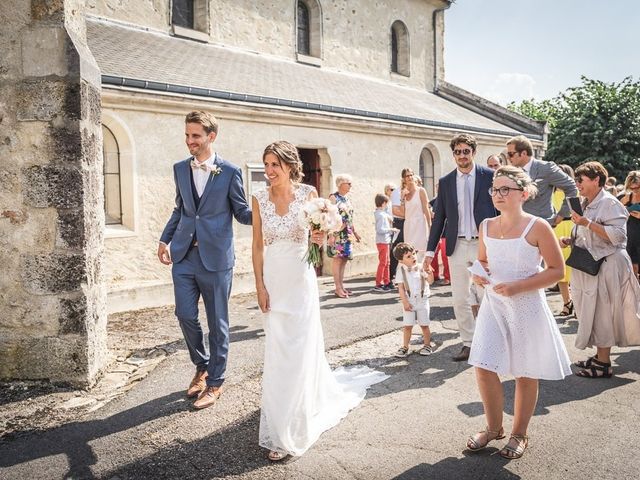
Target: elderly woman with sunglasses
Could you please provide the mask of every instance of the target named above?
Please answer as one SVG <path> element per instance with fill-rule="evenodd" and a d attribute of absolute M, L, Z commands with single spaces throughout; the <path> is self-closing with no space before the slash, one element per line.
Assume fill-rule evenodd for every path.
<path fill-rule="evenodd" d="M 344 288 L 344 275 L 347 261 L 353 260 L 352 243 L 352 237 L 359 243 L 361 239 L 360 235 L 357 233 L 353 224 L 353 207 L 347 195 L 350 191 L 352 186 L 352 177 L 347 174 L 341 174 L 336 176 L 335 181 L 337 191 L 330 195 L 329 199 L 338 206 L 341 215 L 343 220 L 343 228 L 334 235 L 330 235 L 327 248 L 327 255 L 332 258 L 332 269 L 335 286 L 335 294 L 339 297 L 344 298 L 348 298 L 351 292 Z"/>
<path fill-rule="evenodd" d="M 574 171 L 579 193 L 583 197 L 582 214 L 573 210 L 571 217 L 575 225 L 572 236 L 560 239 L 562 244 L 586 249 L 596 261 L 604 259 L 596 276 L 580 270 L 575 264 L 572 274 L 572 293 L 579 325 L 575 343 L 577 348 L 596 347 L 596 355 L 575 364 L 582 369 L 577 372 L 579 377 L 594 378 L 609 378 L 613 373 L 610 357 L 612 347 L 640 345 L 640 287 L 635 277 L 630 259 L 625 248 L 627 240 L 626 223 L 629 215 L 626 208 L 613 196 L 603 188 L 609 173 L 599 162 L 591 161 L 581 165 Z"/>

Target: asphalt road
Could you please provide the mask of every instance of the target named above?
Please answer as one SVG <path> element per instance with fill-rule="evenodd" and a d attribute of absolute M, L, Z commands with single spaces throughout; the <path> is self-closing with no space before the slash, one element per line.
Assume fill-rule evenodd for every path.
<path fill-rule="evenodd" d="M 263 352 L 261 318 L 251 297 L 236 298 L 232 303 L 232 339 L 226 392 L 214 407 L 195 412 L 183 393 L 193 372 L 183 345 L 122 397 L 63 426 L 42 431 L 26 432 L 0 443 L 0 479 L 102 478 L 107 479 L 173 478 L 306 479 L 576 479 L 616 479 L 637 478 L 640 462 L 634 448 L 640 442 L 640 349 L 615 349 L 615 378 L 604 380 L 587 380 L 572 376 L 560 382 L 542 382 L 537 410 L 530 427 L 531 445 L 521 460 L 509 462 L 497 456 L 495 446 L 475 455 L 465 450 L 465 437 L 484 427 L 482 409 L 471 366 L 450 361 L 459 348 L 448 287 L 435 287 L 432 299 L 432 331 L 442 345 L 431 357 L 412 356 L 401 360 L 391 357 L 399 343 L 400 308 L 395 294 L 371 292 L 371 279 L 354 278 L 348 283 L 356 295 L 347 301 L 333 297 L 322 285 L 322 314 L 329 359 L 333 365 L 364 363 L 386 372 L 391 378 L 371 388 L 365 400 L 336 427 L 326 433 L 303 457 L 282 464 L 271 464 L 257 442 L 259 417 L 261 364 Z M 114 325 L 128 325 L 126 341 L 136 344 L 135 331 L 140 332 L 140 343 L 163 342 L 179 332 L 168 308 L 129 315 L 127 322 L 114 320 Z M 572 360 L 584 358 L 587 353 L 572 348 L 577 322 L 572 319 L 559 324 Z M 505 378 L 506 406 L 505 428 L 508 433 L 513 409 L 513 379 Z M 559 307 L 558 297 L 549 297 L 554 310 Z"/>

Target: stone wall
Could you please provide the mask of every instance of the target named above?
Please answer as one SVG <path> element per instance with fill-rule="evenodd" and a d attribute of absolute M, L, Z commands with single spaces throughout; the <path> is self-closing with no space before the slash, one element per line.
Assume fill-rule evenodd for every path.
<path fill-rule="evenodd" d="M 100 76 L 94 61 L 86 46 L 81 0 L 12 0 L 1 2 L 0 17 L 3 27 L 0 39 L 0 120 L 0 262 L 2 269 L 0 284 L 0 378 L 44 379 L 81 385 L 90 383 L 106 360 L 106 342 L 105 292 L 102 271 L 104 215 L 103 211 L 100 113 Z"/>
<path fill-rule="evenodd" d="M 433 10 L 447 4 L 441 0 L 308 0 L 320 4 L 322 26 L 321 51 L 321 67 L 365 75 L 418 88 L 433 89 L 434 61 Z M 209 0 L 209 41 L 216 44 L 296 60 L 296 2 L 292 0 Z M 170 2 L 157 0 L 88 0 L 87 14 L 126 22 L 167 32 L 171 32 L 170 17 Z M 391 26 L 398 19 L 407 26 L 410 44 L 410 77 L 390 73 L 391 57 Z M 443 79 L 444 69 L 442 39 L 444 25 L 441 14 L 437 23 L 438 35 L 438 73 Z"/>

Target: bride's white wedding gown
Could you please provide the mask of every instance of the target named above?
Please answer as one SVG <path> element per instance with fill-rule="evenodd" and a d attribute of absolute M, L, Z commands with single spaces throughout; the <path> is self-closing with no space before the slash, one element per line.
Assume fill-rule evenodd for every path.
<path fill-rule="evenodd" d="M 368 367 L 340 368 L 332 372 L 325 355 L 323 333 L 320 317 L 319 296 L 315 272 L 303 258 L 308 245 L 308 231 L 298 223 L 298 213 L 313 188 L 302 184 L 297 186 L 294 201 L 290 204 L 288 213 L 282 217 L 277 214 L 266 190 L 257 192 L 255 196 L 259 205 L 265 244 L 263 278 L 270 300 L 270 310 L 265 319 L 266 340 L 262 392 L 262 403 L 258 444 L 272 451 L 297 456 L 301 455 L 327 430 L 338 424 L 341 419 L 364 398 L 368 387 L 389 377 Z"/>

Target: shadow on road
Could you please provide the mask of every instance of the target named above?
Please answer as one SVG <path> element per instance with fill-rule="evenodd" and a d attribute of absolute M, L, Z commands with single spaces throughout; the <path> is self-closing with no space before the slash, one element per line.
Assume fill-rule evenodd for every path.
<path fill-rule="evenodd" d="M 265 466 L 270 463 L 266 458 L 266 450 L 259 447 L 257 436 L 260 414 L 258 410 L 212 435 L 187 444 L 174 444 L 159 450 L 148 456 L 101 475 L 105 478 L 134 479 L 155 478 L 182 479 L 198 479 L 221 478 L 240 475 Z"/>
<path fill-rule="evenodd" d="M 2 453 L 0 457 L 0 467 L 8 467 L 41 458 L 58 455 L 65 455 L 69 465 L 69 471 L 63 478 L 75 478 L 90 479 L 95 478 L 90 467 L 97 463 L 97 459 L 90 445 L 90 441 L 133 428 L 162 417 L 166 417 L 192 408 L 190 402 L 185 401 L 184 392 L 180 391 L 158 398 L 106 418 L 81 422 L 76 422 L 42 432 L 23 431 L 17 438 L 12 438 L 10 443 L 0 442 Z M 38 433 L 37 436 L 30 433 Z"/>
<path fill-rule="evenodd" d="M 614 376 L 609 379 L 601 379 L 597 380 L 585 379 L 572 375 L 561 381 L 540 381 L 539 396 L 534 415 L 545 415 L 550 413 L 548 407 L 582 400 L 597 396 L 608 390 L 620 387 L 632 382 L 633 380 Z M 513 416 L 513 410 L 515 386 L 515 380 L 509 380 L 503 383 L 505 402 L 505 413 Z M 475 417 L 484 414 L 482 404 L 479 400 L 478 402 L 457 405 L 460 411 L 470 417 Z"/>
<path fill-rule="evenodd" d="M 264 337 L 265 334 L 262 328 L 245 331 L 249 326 L 237 325 L 239 326 L 233 326 L 228 329 L 230 333 L 229 338 L 230 343 L 238 342 L 242 341 L 258 339 Z"/>
<path fill-rule="evenodd" d="M 505 469 L 509 461 L 493 454 L 498 450 L 494 448 L 487 448 L 481 452 L 472 454 L 467 454 L 461 459 L 453 457 L 448 457 L 432 465 L 426 464 L 417 465 L 395 477 L 391 480 L 457 479 L 455 480 L 474 480 L 481 479 L 504 480 L 516 480 L 522 478 L 521 477 Z M 486 458 L 491 454 L 493 458 Z"/>
<path fill-rule="evenodd" d="M 367 393 L 367 399 L 375 398 L 408 390 L 428 388 L 436 388 L 444 384 L 448 380 L 471 367 L 467 362 L 453 362 L 451 357 L 459 352 L 459 345 L 455 344 L 444 348 L 438 348 L 431 356 L 420 356 L 415 352 L 402 360 L 391 356 L 368 359 L 363 363 L 390 376 L 387 380 L 372 387 Z M 457 337 L 457 333 L 447 333 L 443 334 L 434 334 L 432 340 L 436 342 L 444 342 L 453 338 Z"/>

